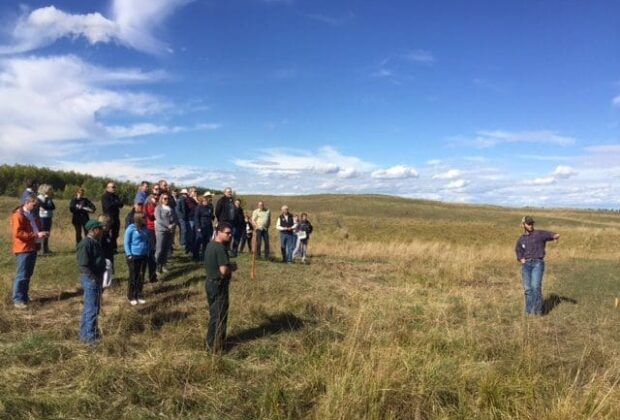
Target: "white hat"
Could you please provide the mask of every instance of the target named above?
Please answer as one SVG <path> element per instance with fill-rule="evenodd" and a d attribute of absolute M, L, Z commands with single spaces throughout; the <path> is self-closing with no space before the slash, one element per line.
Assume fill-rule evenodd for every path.
<path fill-rule="evenodd" d="M 181 189 L 180 194 L 188 194 L 188 190 L 186 188 L 182 188 L 184 189 Z"/>
<path fill-rule="evenodd" d="M 206 191 L 203 195 L 205 197 L 212 196 L 212 193 L 210 191 Z"/>

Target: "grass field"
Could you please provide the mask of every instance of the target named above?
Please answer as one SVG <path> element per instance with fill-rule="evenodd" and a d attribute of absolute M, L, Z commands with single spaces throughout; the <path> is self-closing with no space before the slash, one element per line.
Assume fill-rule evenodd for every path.
<path fill-rule="evenodd" d="M 249 280 L 250 256 L 242 255 L 231 289 L 230 350 L 220 357 L 203 352 L 207 315 L 203 268 L 182 256 L 175 256 L 165 281 L 144 287 L 148 304 L 131 308 L 126 301 L 126 266 L 121 254 L 116 263 L 119 284 L 104 293 L 101 317 L 102 343 L 93 350 L 80 344 L 77 337 L 82 304 L 67 202 L 58 201 L 51 242 L 55 255 L 39 258 L 31 286 L 32 305 L 26 311 L 14 311 L 10 299 L 15 260 L 10 251 L 8 214 L 16 199 L 0 198 L 3 222 L 0 237 L 0 418 L 130 418 L 397 419 L 473 418 L 492 419 L 551 419 L 620 418 L 620 310 L 613 309 L 614 298 L 620 295 L 620 215 L 566 210 L 532 211 L 538 227 L 561 233 L 561 242 L 549 245 L 544 286 L 546 317 L 524 318 L 520 273 L 513 251 L 523 211 L 493 207 L 452 205 L 382 196 L 264 197 L 273 211 L 286 202 L 293 212 L 308 211 L 316 232 L 310 243 L 311 264 L 289 266 L 273 262 L 258 262 L 258 281 Z M 271 230 L 272 248 L 279 250 L 275 229 Z M 245 197 L 254 204 L 257 197 Z"/>

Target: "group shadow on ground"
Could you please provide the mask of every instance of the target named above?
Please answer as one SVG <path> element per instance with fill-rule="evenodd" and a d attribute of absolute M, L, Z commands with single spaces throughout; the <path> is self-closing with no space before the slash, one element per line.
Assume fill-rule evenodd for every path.
<path fill-rule="evenodd" d="M 573 304 L 579 303 L 575 299 L 555 294 L 551 294 L 546 298 L 544 299 L 543 304 L 543 315 L 547 315 L 559 305 L 564 302 L 567 302 Z"/>
<path fill-rule="evenodd" d="M 268 315 L 266 320 L 257 326 L 243 330 L 232 335 L 227 338 L 226 350 L 230 350 L 241 344 L 264 337 L 281 333 L 295 331 L 303 328 L 306 322 L 290 312 L 284 312 L 269 316 Z"/>

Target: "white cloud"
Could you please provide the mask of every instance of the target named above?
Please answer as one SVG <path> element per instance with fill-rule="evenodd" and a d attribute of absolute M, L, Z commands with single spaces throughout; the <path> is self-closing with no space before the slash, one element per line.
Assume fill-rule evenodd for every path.
<path fill-rule="evenodd" d="M 403 165 L 399 165 L 384 169 L 376 170 L 371 173 L 371 177 L 377 179 L 393 179 L 414 178 L 418 178 L 418 173 L 415 168 L 410 167 Z"/>
<path fill-rule="evenodd" d="M 584 150 L 587 152 L 601 154 L 620 154 L 620 144 L 610 144 L 606 145 L 597 145 L 586 147 Z"/>
<path fill-rule="evenodd" d="M 71 14 L 50 6 L 36 9 L 18 19 L 12 31 L 12 44 L 0 46 L 0 53 L 8 54 L 25 52 L 50 45 L 59 39 L 66 37 L 75 38 L 84 37 L 90 44 L 115 42 L 122 45 L 142 51 L 152 53 L 161 53 L 167 50 L 166 46 L 153 35 L 164 21 L 178 8 L 188 3 L 191 0 L 113 0 L 111 6 L 113 18 L 107 18 L 98 12 L 85 14 Z"/>
<path fill-rule="evenodd" d="M 445 189 L 459 189 L 463 188 L 469 184 L 469 181 L 467 181 L 463 179 L 459 179 L 452 181 L 444 186 Z"/>
<path fill-rule="evenodd" d="M 176 126 L 172 126 L 149 123 L 139 123 L 128 126 L 113 126 L 105 127 L 110 136 L 117 138 L 121 138 L 138 137 L 152 135 L 171 134 L 191 131 L 214 130 L 220 127 L 220 124 L 198 124 L 194 127 Z"/>
<path fill-rule="evenodd" d="M 549 177 L 542 177 L 536 178 L 530 182 L 532 183 L 530 184 L 537 185 L 549 185 L 554 184 L 557 182 L 557 178 L 552 176 L 547 176 Z"/>
<path fill-rule="evenodd" d="M 240 168 L 252 170 L 262 174 L 298 174 L 303 173 L 326 174 L 336 175 L 342 178 L 352 178 L 358 172 L 368 171 L 375 166 L 356 157 L 342 155 L 335 148 L 326 146 L 319 149 L 317 153 L 312 153 L 301 151 L 271 150 L 262 154 L 256 159 L 252 160 L 238 159 L 233 162 Z"/>
<path fill-rule="evenodd" d="M 127 117 L 133 116 L 137 118 L 152 116 L 170 108 L 170 104 L 165 100 L 151 94 L 129 90 L 127 85 L 155 80 L 162 76 L 158 73 L 146 73 L 133 69 L 107 69 L 91 65 L 73 56 L 57 56 L 44 58 L 31 57 L 0 60 L 0 155 L 4 161 L 16 161 L 27 157 L 31 158 L 61 156 L 80 150 L 85 141 L 98 141 L 109 137 L 108 127 L 103 122 L 106 117 L 120 111 Z M 119 133 L 119 127 L 111 128 Z"/>
<path fill-rule="evenodd" d="M 537 131 L 511 132 L 499 130 L 493 131 L 479 131 L 473 143 L 479 147 L 492 147 L 500 144 L 531 143 L 552 144 L 562 146 L 570 145 L 575 143 L 575 139 L 570 137 L 562 136 L 556 132 L 547 130 Z"/>
<path fill-rule="evenodd" d="M 432 179 L 440 179 L 449 180 L 461 177 L 463 172 L 457 169 L 451 169 L 446 172 L 439 174 L 433 175 Z"/>
<path fill-rule="evenodd" d="M 568 178 L 577 174 L 577 171 L 571 167 L 567 166 L 563 166 L 561 165 L 557 167 L 556 168 L 552 174 L 553 177 L 558 178 L 564 178 L 562 179 Z"/>
<path fill-rule="evenodd" d="M 620 106 L 620 95 L 619 95 L 614 98 L 613 97 L 612 104 L 615 106 Z"/>

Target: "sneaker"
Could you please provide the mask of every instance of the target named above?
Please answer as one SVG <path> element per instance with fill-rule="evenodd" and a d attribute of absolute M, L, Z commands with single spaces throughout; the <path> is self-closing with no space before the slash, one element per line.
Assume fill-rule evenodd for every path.
<path fill-rule="evenodd" d="M 25 309 L 27 308 L 27 304 L 23 302 L 18 302 L 13 304 L 16 309 Z"/>
<path fill-rule="evenodd" d="M 130 305 L 134 306 L 137 305 L 138 301 L 136 300 L 131 300 L 129 301 Z"/>
<path fill-rule="evenodd" d="M 145 304 L 146 302 L 147 301 L 141 298 L 139 298 L 138 301 L 139 304 Z"/>

